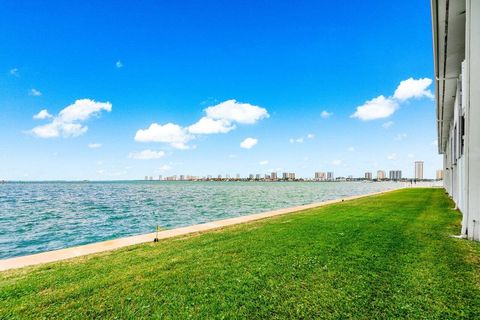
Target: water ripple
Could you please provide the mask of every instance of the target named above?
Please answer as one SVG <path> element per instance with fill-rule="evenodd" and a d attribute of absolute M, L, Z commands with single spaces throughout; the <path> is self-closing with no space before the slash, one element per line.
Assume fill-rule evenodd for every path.
<path fill-rule="evenodd" d="M 335 183 L 266 183 L 244 182 L 179 182 L 140 181 L 136 182 L 99 182 L 79 183 L 57 182 L 35 183 L 14 183 L 0 184 L 0 259 L 30 254 L 154 231 L 156 224 L 166 228 L 173 228 L 282 208 L 389 189 L 398 187 L 397 183 L 359 183 L 355 182 Z"/>

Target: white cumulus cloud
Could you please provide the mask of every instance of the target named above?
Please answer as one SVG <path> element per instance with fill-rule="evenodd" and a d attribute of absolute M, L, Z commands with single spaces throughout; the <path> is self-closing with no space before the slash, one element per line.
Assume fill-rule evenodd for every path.
<path fill-rule="evenodd" d="M 31 131 L 35 136 L 42 138 L 52 138 L 61 136 L 66 138 L 79 136 L 85 133 L 88 129 L 88 127 L 83 125 L 83 122 L 94 116 L 98 115 L 103 111 L 111 112 L 112 105 L 108 102 L 99 102 L 89 99 L 79 99 L 72 104 L 61 110 L 59 114 L 52 119 L 50 123 L 35 127 Z"/>
<path fill-rule="evenodd" d="M 383 122 L 382 127 L 385 129 L 387 129 L 393 126 L 394 122 L 392 121 L 388 121 L 384 123 Z"/>
<path fill-rule="evenodd" d="M 289 142 L 293 144 L 296 143 L 301 144 L 305 142 L 305 139 L 302 137 L 298 137 L 300 138 L 291 138 L 290 137 Z M 307 138 L 309 139 L 313 139 L 314 137 L 314 136 L 309 134 L 308 136 L 307 134 Z"/>
<path fill-rule="evenodd" d="M 103 144 L 97 143 L 91 143 L 87 145 L 89 146 L 88 147 L 92 149 L 97 149 L 103 146 L 101 145 Z"/>
<path fill-rule="evenodd" d="M 34 88 L 33 88 L 29 91 L 29 95 L 34 96 L 40 96 L 43 94 L 40 91 Z"/>
<path fill-rule="evenodd" d="M 37 119 L 40 120 L 54 117 L 48 112 L 48 110 L 47 109 L 43 109 L 38 113 L 33 116 L 33 119 Z"/>
<path fill-rule="evenodd" d="M 395 160 L 397 159 L 397 155 L 396 153 L 392 153 L 388 155 L 387 158 L 389 160 Z"/>
<path fill-rule="evenodd" d="M 261 165 L 266 165 L 270 162 L 267 160 L 263 160 L 258 163 Z"/>
<path fill-rule="evenodd" d="M 192 125 L 188 127 L 188 132 L 195 134 L 208 134 L 227 133 L 235 128 L 235 126 L 231 124 L 231 122 L 227 120 L 223 119 L 214 119 L 207 117 L 202 117 L 199 121 Z"/>
<path fill-rule="evenodd" d="M 88 119 L 93 116 L 98 115 L 101 111 L 105 111 L 110 112 L 112 107 L 111 103 L 107 102 L 97 102 L 93 100 L 87 99 L 79 99 L 81 100 L 76 100 L 74 104 L 68 106 L 59 112 L 59 118 L 66 122 L 84 121 Z"/>
<path fill-rule="evenodd" d="M 351 145 L 348 149 L 349 152 L 354 152 L 355 150 L 356 149 L 352 146 Z"/>
<path fill-rule="evenodd" d="M 163 151 L 154 151 L 149 149 L 138 152 L 130 153 L 129 156 L 129 158 L 137 159 L 142 160 L 159 159 L 165 156 L 165 152 Z"/>
<path fill-rule="evenodd" d="M 16 77 L 20 77 L 19 71 L 18 68 L 13 68 L 9 70 L 9 74 Z"/>
<path fill-rule="evenodd" d="M 290 137 L 289 142 L 293 144 L 294 143 L 298 143 L 300 144 L 304 142 L 304 139 L 300 137 L 301 138 L 291 138 Z"/>
<path fill-rule="evenodd" d="M 61 136 L 67 138 L 78 137 L 88 131 L 88 127 L 77 123 L 65 123 L 58 119 L 54 119 L 51 123 L 44 125 L 35 127 L 30 131 L 39 138 L 55 138 Z"/>
<path fill-rule="evenodd" d="M 407 139 L 407 134 L 405 133 L 400 133 L 399 135 L 398 133 L 394 139 L 396 141 L 401 141 L 405 139 L 406 137 Z"/>
<path fill-rule="evenodd" d="M 166 143 L 177 149 L 188 149 L 191 147 L 186 144 L 195 137 L 188 133 L 186 129 L 176 124 L 170 123 L 164 125 L 153 123 L 146 129 L 141 129 L 137 131 L 134 139 L 139 142 L 155 142 Z"/>
<path fill-rule="evenodd" d="M 214 106 L 210 106 L 204 110 L 208 118 L 215 119 L 220 119 L 229 121 L 236 122 L 243 124 L 253 124 L 262 119 L 269 117 L 268 111 L 264 108 L 246 103 L 242 103 L 238 102 L 234 99 L 230 99 Z"/>
<path fill-rule="evenodd" d="M 240 147 L 246 149 L 250 149 L 258 143 L 258 140 L 254 138 L 248 137 L 250 138 L 247 138 L 240 143 Z"/>
<path fill-rule="evenodd" d="M 332 116 L 333 114 L 333 112 L 329 112 L 325 110 L 324 109 L 321 113 L 321 117 L 324 119 L 326 119 Z"/>
<path fill-rule="evenodd" d="M 355 113 L 350 116 L 353 118 L 357 118 L 365 121 L 386 118 L 391 116 L 399 108 L 400 104 L 410 99 L 427 97 L 428 98 L 433 98 L 433 95 L 428 88 L 431 84 L 432 80 L 428 78 L 414 79 L 409 77 L 409 79 L 401 81 L 394 93 L 393 96 L 386 97 L 382 95 L 367 101 L 362 105 L 357 107 Z M 389 128 L 394 122 L 387 122 L 382 125 L 385 128 Z"/>
<path fill-rule="evenodd" d="M 173 167 L 167 164 L 163 165 L 158 169 L 162 172 L 164 172 L 169 171 L 173 169 Z"/>
<path fill-rule="evenodd" d="M 311 133 L 309 134 L 307 134 L 307 138 L 310 139 L 314 139 L 315 135 Z"/>
<path fill-rule="evenodd" d="M 332 161 L 332 165 L 337 166 L 339 166 L 343 164 L 343 161 L 339 159 L 334 160 Z"/>
<path fill-rule="evenodd" d="M 115 65 L 117 69 L 118 68 L 122 68 L 123 67 L 123 63 L 119 60 L 118 60 Z"/>
<path fill-rule="evenodd" d="M 386 118 L 392 115 L 398 108 L 398 103 L 394 100 L 390 98 L 387 98 L 382 95 L 366 102 L 362 105 L 357 107 L 357 109 L 355 113 L 350 116 L 365 121 L 377 119 Z"/>
<path fill-rule="evenodd" d="M 418 79 L 409 78 L 409 79 L 401 81 L 394 93 L 394 98 L 400 101 L 405 101 L 412 98 L 421 98 L 425 97 L 433 99 L 433 93 L 427 88 L 432 84 L 432 80 L 428 78 L 424 78 Z"/>
<path fill-rule="evenodd" d="M 138 130 L 135 136 L 135 141 L 146 142 L 155 142 L 168 143 L 173 147 L 179 149 L 187 149 L 191 147 L 187 143 L 196 138 L 197 135 L 228 133 L 236 128 L 236 123 L 241 124 L 253 124 L 262 119 L 269 117 L 268 111 L 264 108 L 246 103 L 241 103 L 232 99 L 204 109 L 205 115 L 192 125 L 185 127 L 171 123 L 163 124 L 152 123 L 149 128 Z"/>

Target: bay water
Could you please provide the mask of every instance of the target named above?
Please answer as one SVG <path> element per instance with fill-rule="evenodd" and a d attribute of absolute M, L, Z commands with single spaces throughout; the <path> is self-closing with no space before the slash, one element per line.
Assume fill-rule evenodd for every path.
<path fill-rule="evenodd" d="M 0 259 L 31 254 L 139 234 L 154 232 L 157 225 L 167 229 L 203 223 L 226 218 L 235 217 L 355 195 L 363 194 L 402 187 L 402 183 L 388 182 L 199 182 L 175 181 L 116 181 L 114 182 L 11 182 L 0 185 Z"/>

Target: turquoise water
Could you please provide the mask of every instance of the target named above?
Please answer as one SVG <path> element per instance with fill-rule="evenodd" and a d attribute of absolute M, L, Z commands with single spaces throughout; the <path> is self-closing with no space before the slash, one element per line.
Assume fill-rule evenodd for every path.
<path fill-rule="evenodd" d="M 14 183 L 0 184 L 0 259 L 36 253 L 127 236 L 153 232 L 157 224 L 165 228 L 172 228 L 197 224 L 231 217 L 235 217 L 298 205 L 395 188 L 399 187 L 398 183 L 327 182 L 323 183 L 301 182 L 188 182 L 132 181 L 127 182 L 78 182 Z"/>

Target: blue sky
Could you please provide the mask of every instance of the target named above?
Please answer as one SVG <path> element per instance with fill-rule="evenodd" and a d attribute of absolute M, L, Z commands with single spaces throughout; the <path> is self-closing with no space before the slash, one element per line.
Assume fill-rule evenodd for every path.
<path fill-rule="evenodd" d="M 433 178 L 436 169 L 441 168 L 441 158 L 437 155 L 434 102 L 431 96 L 433 71 L 430 9 L 428 1 L 364 1 L 356 7 L 349 1 L 142 1 L 103 2 L 77 1 L 1 1 L 0 9 L 0 179 L 18 180 L 71 179 L 141 179 L 145 176 L 182 174 L 201 175 L 265 173 L 273 170 L 295 172 L 300 176 L 311 177 L 315 171 L 334 171 L 337 176 L 363 176 L 365 171 L 402 169 L 405 176 L 412 176 L 414 160 L 425 160 L 425 176 Z"/>

